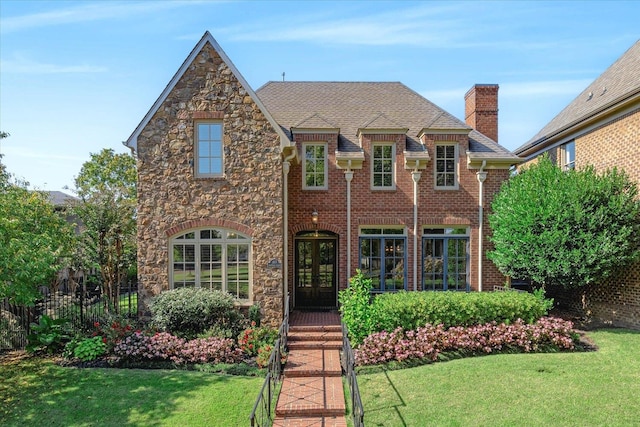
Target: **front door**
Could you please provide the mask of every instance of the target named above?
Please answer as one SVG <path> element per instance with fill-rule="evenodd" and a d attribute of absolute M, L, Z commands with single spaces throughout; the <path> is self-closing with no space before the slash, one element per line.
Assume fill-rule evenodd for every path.
<path fill-rule="evenodd" d="M 336 239 L 328 236 L 320 236 L 318 237 L 305 237 L 297 239 L 295 245 L 296 249 L 295 272 L 295 307 L 300 308 L 337 308 L 336 281 Z"/>

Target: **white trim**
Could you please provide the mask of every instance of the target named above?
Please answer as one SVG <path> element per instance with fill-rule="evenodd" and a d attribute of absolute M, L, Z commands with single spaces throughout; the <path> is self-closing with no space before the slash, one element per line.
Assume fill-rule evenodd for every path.
<path fill-rule="evenodd" d="M 328 143 L 324 142 L 306 142 L 302 144 L 302 171 L 301 175 L 302 179 L 302 189 L 311 191 L 320 190 L 328 190 L 328 180 L 329 176 L 328 171 Z M 322 146 L 324 149 L 324 186 L 308 186 L 306 183 L 306 161 L 307 163 L 306 154 L 306 148 L 310 146 Z"/>
<path fill-rule="evenodd" d="M 285 147 L 292 145 L 289 139 L 250 86 L 217 42 L 207 30 L 193 49 L 147 113 L 128 139 L 123 144 L 137 152 L 137 140 L 142 131 L 161 106 L 197 56 L 202 50 L 208 42 L 218 54 L 239 82 L 259 108 L 280 138 L 280 142 L 281 150 Z"/>
<path fill-rule="evenodd" d="M 434 188 L 437 190 L 458 190 L 459 188 L 460 173 L 459 166 L 459 143 L 436 143 L 434 147 L 434 159 L 433 163 L 434 165 L 433 170 Z M 455 164 L 454 177 L 454 181 L 455 181 L 453 186 L 439 186 L 437 183 L 437 177 L 438 173 L 437 166 L 438 159 L 437 154 L 437 147 L 441 146 L 454 146 L 454 160 Z"/>
<path fill-rule="evenodd" d="M 371 190 L 380 191 L 391 191 L 396 190 L 396 144 L 392 142 L 371 142 L 371 148 L 370 175 L 370 186 Z M 392 186 L 375 186 L 374 181 L 374 165 L 375 161 L 374 152 L 374 148 L 379 146 L 385 147 L 389 145 L 392 149 L 391 157 L 392 165 L 392 169 L 391 173 L 392 177 Z M 387 173 L 382 172 L 383 176 Z"/>

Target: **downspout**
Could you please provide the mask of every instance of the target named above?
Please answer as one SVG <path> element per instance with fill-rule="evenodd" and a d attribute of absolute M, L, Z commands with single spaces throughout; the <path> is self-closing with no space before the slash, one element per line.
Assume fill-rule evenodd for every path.
<path fill-rule="evenodd" d="M 483 282 L 482 277 L 483 270 L 482 266 L 483 250 L 483 184 L 487 176 L 487 172 L 483 171 L 486 165 L 486 160 L 483 160 L 480 170 L 476 173 L 479 184 L 479 216 L 478 259 L 478 292 L 482 292 L 482 284 Z"/>
<path fill-rule="evenodd" d="M 413 214 L 414 220 L 413 229 L 414 233 L 413 238 L 413 279 L 414 291 L 418 290 L 417 284 L 418 276 L 417 272 L 418 264 L 418 198 L 418 183 L 421 177 L 421 173 L 418 169 L 418 160 L 415 161 L 414 170 L 412 171 L 413 189 Z"/>
<path fill-rule="evenodd" d="M 348 169 L 344 173 L 347 184 L 346 193 L 347 227 L 347 269 L 347 282 L 351 277 L 351 184 L 353 177 L 353 172 L 351 168 L 351 159 L 348 162 Z"/>
<path fill-rule="evenodd" d="M 289 288 L 288 285 L 288 175 L 291 165 L 290 161 L 296 156 L 295 148 L 289 155 L 284 158 L 283 163 L 283 227 L 284 231 L 283 266 L 283 316 L 286 311 L 286 307 L 284 305 L 287 299 L 286 296 Z"/>

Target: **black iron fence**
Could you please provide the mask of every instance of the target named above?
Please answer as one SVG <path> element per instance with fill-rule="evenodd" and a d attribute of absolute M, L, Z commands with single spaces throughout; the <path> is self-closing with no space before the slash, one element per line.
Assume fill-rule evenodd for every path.
<path fill-rule="evenodd" d="M 26 346 L 31 323 L 37 323 L 43 314 L 55 319 L 63 318 L 68 320 L 75 329 L 85 329 L 104 318 L 107 313 L 130 317 L 137 318 L 138 302 L 138 288 L 136 282 L 130 282 L 121 285 L 118 301 L 110 301 L 102 295 L 99 285 L 81 284 L 72 288 L 65 283 L 53 289 L 42 286 L 40 290 L 41 296 L 32 307 L 12 304 L 7 301 L 0 301 L 0 350 L 21 349 Z"/>
<path fill-rule="evenodd" d="M 353 419 L 353 423 L 354 427 L 364 427 L 364 409 L 360 394 L 355 371 L 355 361 L 352 348 L 348 336 L 348 330 L 345 324 L 342 322 L 342 331 L 343 341 L 341 359 L 341 365 L 347 379 L 350 392 L 351 412 Z"/>
<path fill-rule="evenodd" d="M 282 373 L 282 367 L 287 348 L 287 338 L 289 326 L 289 296 L 287 295 L 285 299 L 285 309 L 283 320 L 279 328 L 278 336 L 268 362 L 268 372 L 260 392 L 255 402 L 250 418 L 250 423 L 251 427 L 270 427 L 273 423 L 276 402 L 278 395 L 278 385 L 281 379 Z"/>

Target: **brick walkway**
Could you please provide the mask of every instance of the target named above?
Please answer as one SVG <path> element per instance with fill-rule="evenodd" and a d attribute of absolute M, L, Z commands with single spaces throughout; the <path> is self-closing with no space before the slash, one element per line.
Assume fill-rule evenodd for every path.
<path fill-rule="evenodd" d="M 342 345 L 342 338 L 339 313 L 335 312 L 292 312 L 290 316 L 288 340 L 289 355 L 284 370 L 284 379 L 276 407 L 276 416 L 273 427 L 346 427 L 344 394 L 342 383 L 339 351 Z"/>

